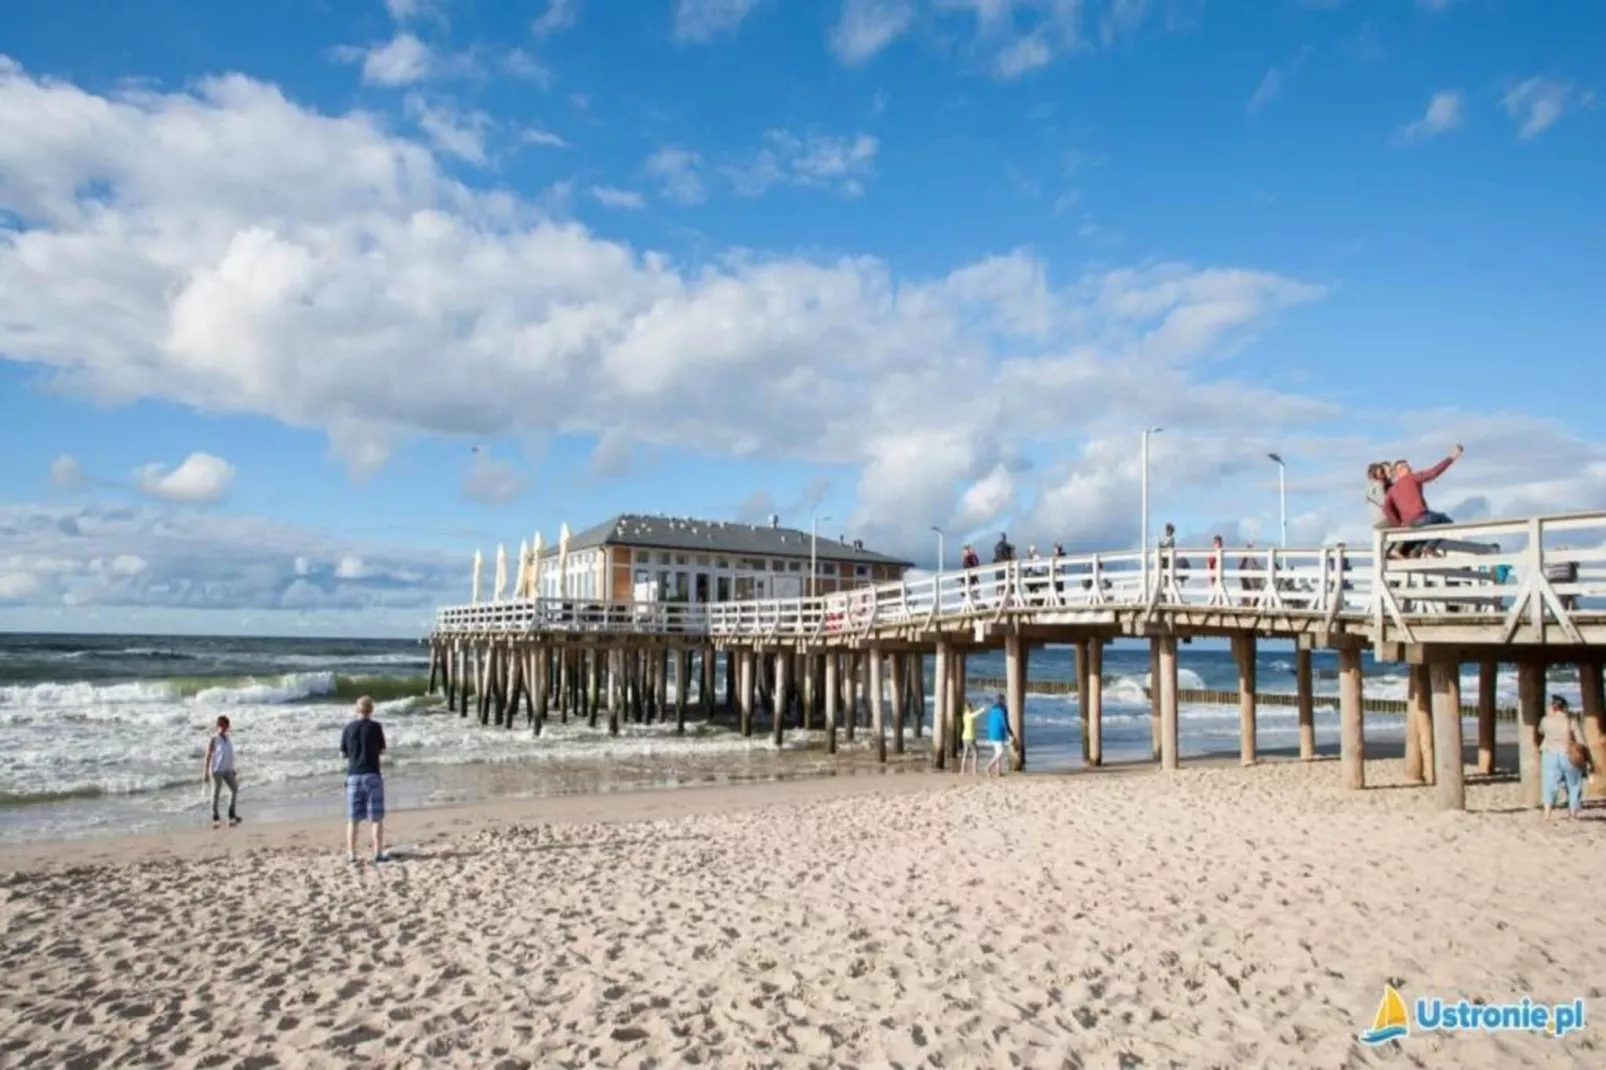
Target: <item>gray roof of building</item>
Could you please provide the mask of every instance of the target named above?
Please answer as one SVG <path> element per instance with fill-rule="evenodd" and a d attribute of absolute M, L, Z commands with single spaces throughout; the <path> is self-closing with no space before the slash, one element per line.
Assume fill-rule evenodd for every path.
<path fill-rule="evenodd" d="M 810 549 L 810 532 L 787 527 L 638 514 L 621 514 L 572 536 L 569 551 L 612 545 L 758 556 L 807 556 Z M 863 549 L 855 549 L 851 541 L 845 542 L 820 534 L 817 551 L 819 558 L 912 567 L 912 562 Z M 555 544 L 547 553 L 556 553 Z"/>

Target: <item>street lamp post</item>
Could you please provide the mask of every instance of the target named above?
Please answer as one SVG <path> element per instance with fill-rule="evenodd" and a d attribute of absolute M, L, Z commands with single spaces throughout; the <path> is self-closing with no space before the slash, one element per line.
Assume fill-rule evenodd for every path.
<path fill-rule="evenodd" d="M 1281 548 L 1287 549 L 1286 464 L 1277 452 L 1267 454 L 1268 458 L 1278 466 L 1279 476 L 1280 542 Z"/>
<path fill-rule="evenodd" d="M 1149 591 L 1149 570 L 1148 566 L 1149 544 L 1149 443 L 1151 435 L 1160 433 L 1164 429 L 1159 427 L 1144 428 L 1142 435 L 1141 458 L 1141 550 L 1140 563 L 1143 600 L 1147 602 Z"/>
<path fill-rule="evenodd" d="M 808 593 L 811 598 L 816 595 L 817 571 L 817 530 L 818 522 L 832 520 L 830 516 L 819 517 L 811 514 L 810 568 Z"/>

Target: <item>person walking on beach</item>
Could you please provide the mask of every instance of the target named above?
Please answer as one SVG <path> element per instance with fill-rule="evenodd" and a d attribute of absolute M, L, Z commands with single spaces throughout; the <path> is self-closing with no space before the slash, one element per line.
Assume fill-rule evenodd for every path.
<path fill-rule="evenodd" d="M 1006 773 L 1003 764 L 1006 744 L 1013 736 L 1009 723 L 1004 695 L 998 694 L 988 711 L 986 725 L 987 737 L 993 748 L 993 755 L 987 767 L 987 774 L 990 778 L 996 772 L 1000 777 Z"/>
<path fill-rule="evenodd" d="M 1562 696 L 1552 696 L 1550 708 L 1540 723 L 1543 812 L 1547 820 L 1553 816 L 1553 807 L 1558 789 L 1565 786 L 1567 794 L 1569 818 L 1579 818 L 1583 775 L 1588 763 L 1588 753 L 1581 724 Z"/>
<path fill-rule="evenodd" d="M 373 703 L 371 697 L 363 696 L 357 700 L 354 719 L 345 726 L 341 741 L 341 754 L 347 761 L 346 796 L 348 813 L 347 838 L 348 863 L 356 864 L 358 827 L 365 818 L 371 823 L 373 859 L 376 863 L 388 861 L 383 845 L 383 826 L 385 811 L 384 789 L 379 760 L 387 747 L 382 725 L 372 719 Z"/>
<path fill-rule="evenodd" d="M 212 786 L 212 820 L 214 829 L 220 826 L 219 803 L 222 790 L 226 785 L 229 791 L 228 822 L 231 827 L 241 823 L 236 808 L 238 786 L 233 745 L 229 737 L 230 719 L 226 716 L 219 716 L 216 721 L 216 732 L 209 740 L 203 763 L 203 782 L 210 782 Z"/>
<path fill-rule="evenodd" d="M 963 774 L 968 761 L 971 772 L 976 775 L 980 775 L 979 756 L 976 735 L 976 723 L 981 713 L 981 708 L 967 704 L 962 716 L 962 724 L 961 737 L 962 747 L 960 773 Z"/>

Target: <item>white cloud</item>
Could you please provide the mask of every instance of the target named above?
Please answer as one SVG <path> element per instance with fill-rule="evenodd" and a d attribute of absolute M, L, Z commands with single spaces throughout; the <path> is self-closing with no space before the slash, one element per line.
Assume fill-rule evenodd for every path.
<path fill-rule="evenodd" d="M 235 468 L 223 459 L 203 452 L 191 453 L 175 470 L 167 471 L 163 465 L 155 463 L 147 464 L 137 469 L 134 475 L 134 486 L 142 493 L 176 503 L 197 504 L 212 503 L 222 498 L 230 488 L 235 476 Z"/>
<path fill-rule="evenodd" d="M 432 146 L 443 152 L 482 167 L 487 161 L 486 138 L 492 124 L 489 116 L 481 111 L 472 111 L 465 114 L 457 112 L 451 105 L 444 103 L 431 103 L 416 93 L 408 95 L 405 104 L 408 115 L 413 118 Z"/>
<path fill-rule="evenodd" d="M 646 161 L 645 168 L 647 174 L 660 182 L 666 197 L 685 205 L 697 204 L 706 199 L 706 189 L 698 171 L 700 158 L 698 154 L 672 146 L 666 146 L 655 153 Z"/>
<path fill-rule="evenodd" d="M 433 50 L 416 36 L 400 30 L 390 41 L 368 47 L 344 46 L 336 50 L 336 57 L 344 61 L 361 63 L 364 84 L 385 87 L 400 87 L 420 82 L 430 77 L 436 60 Z"/>
<path fill-rule="evenodd" d="M 523 49 L 512 49 L 502 58 L 502 65 L 505 72 L 511 76 L 532 82 L 544 89 L 550 87 L 552 80 L 551 71 Z"/>
<path fill-rule="evenodd" d="M 855 65 L 868 60 L 906 32 L 913 21 L 914 7 L 910 0 L 844 0 L 839 17 L 831 32 L 830 45 L 833 52 L 843 64 Z"/>
<path fill-rule="evenodd" d="M 611 187 L 593 185 L 590 190 L 592 197 L 600 203 L 609 207 L 629 209 L 638 209 L 644 207 L 645 201 L 640 193 L 629 190 Z"/>
<path fill-rule="evenodd" d="M 1409 143 L 1427 139 L 1460 126 L 1463 120 L 1463 99 L 1461 93 L 1454 91 L 1441 91 L 1433 94 L 1423 116 L 1401 128 L 1398 138 L 1403 142 Z"/>
<path fill-rule="evenodd" d="M 559 148 L 568 148 L 568 143 L 560 136 L 547 130 L 536 128 L 526 128 L 520 137 L 523 143 L 542 147 Z"/>
<path fill-rule="evenodd" d="M 22 221 L 0 244 L 0 354 L 44 369 L 58 388 L 114 403 L 150 398 L 212 412 L 255 414 L 327 433 L 334 451 L 358 469 L 382 464 L 394 447 L 417 436 L 597 435 L 599 468 L 661 448 L 842 468 L 853 493 L 850 531 L 873 544 L 926 553 L 925 525 L 948 525 L 1009 476 L 1022 537 L 1130 537 L 1126 509 L 1136 491 L 1129 429 L 1150 422 L 1168 427 L 1157 484 L 1171 511 L 1184 493 L 1208 503 L 1255 458 L 1251 438 L 1308 458 L 1365 458 L 1373 443 L 1316 436 L 1341 408 L 1240 377 L 1233 356 L 1280 315 L 1322 295 L 1321 287 L 1253 268 L 1157 263 L 1060 275 L 1026 250 L 1007 252 L 930 275 L 904 276 L 874 256 L 809 257 L 728 250 L 691 264 L 608 240 L 503 190 L 479 191 L 451 178 L 429 146 L 393 133 L 365 114 L 321 116 L 244 77 L 205 81 L 182 93 L 92 93 L 11 70 L 0 73 L 0 209 Z M 275 552 L 273 599 L 298 578 L 317 591 L 347 554 L 383 571 L 382 555 L 302 535 Z M 177 583 L 172 548 L 143 536 L 85 551 L 86 557 L 134 553 L 152 562 L 139 584 Z M 0 560 L 0 571 L 45 576 L 38 561 L 92 536 L 50 528 L 22 563 Z M 659 180 L 700 180 L 695 156 L 656 169 Z M 1355 473 L 1342 470 L 1331 494 L 1349 510 Z M 1503 502 L 1517 476 L 1490 477 L 1485 497 Z M 741 405 L 707 387 L 711 381 L 743 382 Z M 1220 517 L 1250 516 L 1254 506 L 1224 500 Z M 49 579 L 40 597 L 60 599 L 61 585 Z M 64 511 L 49 523 L 88 523 Z"/>
<path fill-rule="evenodd" d="M 756 0 L 677 0 L 674 17 L 673 32 L 675 39 L 684 42 L 707 42 L 716 37 L 735 31 L 754 6 Z"/>
<path fill-rule="evenodd" d="M 465 498 L 487 504 L 502 504 L 513 500 L 523 494 L 527 486 L 527 480 L 508 462 L 493 457 L 476 446 L 470 466 L 465 476 L 463 490 Z"/>
<path fill-rule="evenodd" d="M 435 12 L 432 0 L 385 0 L 387 10 L 393 19 L 400 22 Z"/>
<path fill-rule="evenodd" d="M 1007 465 L 1000 462 L 987 474 L 969 486 L 961 497 L 955 526 L 962 531 L 973 530 L 1006 514 L 1015 505 L 1016 487 L 1014 476 Z"/>
<path fill-rule="evenodd" d="M 1246 104 L 1246 109 L 1252 116 L 1283 94 L 1289 82 L 1296 76 L 1309 56 L 1311 49 L 1307 46 L 1299 51 L 1289 62 L 1281 66 L 1268 69 Z"/>
<path fill-rule="evenodd" d="M 573 26 L 578 18 L 580 5 L 578 0 L 548 0 L 545 11 L 532 22 L 531 29 L 532 34 L 537 37 L 544 37 Z"/>
<path fill-rule="evenodd" d="M 52 484 L 59 489 L 70 490 L 81 489 L 91 482 L 77 458 L 68 454 L 61 454 L 51 462 L 49 471 Z"/>
<path fill-rule="evenodd" d="M 863 194 L 863 182 L 872 176 L 879 143 L 875 137 L 860 133 L 851 138 L 812 135 L 802 139 L 784 129 L 766 132 L 763 147 L 749 159 L 724 169 L 736 192 L 744 196 L 759 196 L 775 185 L 833 188 L 849 197 Z"/>
<path fill-rule="evenodd" d="M 1566 83 L 1539 77 L 1532 77 L 1523 81 L 1506 93 L 1502 100 L 1503 107 L 1510 116 L 1519 123 L 1518 138 L 1529 139 L 1552 127 L 1569 109 L 1592 99 L 1589 95 L 1578 93 Z"/>
<path fill-rule="evenodd" d="M 414 635 L 434 604 L 466 596 L 469 567 L 454 556 L 350 542 L 258 518 L 214 512 L 177 512 L 162 506 L 110 507 L 101 503 L 72 507 L 16 503 L 0 505 L 0 601 L 12 604 L 3 620 L 6 627 L 71 626 L 84 623 L 83 611 L 59 620 L 42 615 L 54 607 L 113 607 L 123 612 L 113 619 L 161 629 L 177 612 L 210 613 L 204 620 L 238 628 L 244 614 L 264 611 L 267 632 L 297 627 L 290 611 L 320 610 L 319 621 L 342 632 L 402 631 Z M 69 541 L 60 536 L 64 526 L 79 532 Z M 18 602 L 31 610 L 29 616 L 19 616 Z M 365 623 L 341 623 L 342 616 Z"/>

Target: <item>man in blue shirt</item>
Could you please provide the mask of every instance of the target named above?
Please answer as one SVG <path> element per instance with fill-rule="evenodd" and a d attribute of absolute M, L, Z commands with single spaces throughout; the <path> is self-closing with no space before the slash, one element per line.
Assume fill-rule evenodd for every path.
<path fill-rule="evenodd" d="M 997 775 L 1003 776 L 1005 772 L 1003 761 L 1006 742 L 1012 738 L 1012 731 L 1009 724 L 1005 695 L 999 694 L 986 714 L 986 735 L 993 748 L 993 755 L 986 769 L 986 775 L 992 776 L 996 769 Z"/>
<path fill-rule="evenodd" d="M 346 795 L 348 810 L 347 845 L 349 863 L 357 864 L 356 844 L 359 824 L 365 817 L 372 825 L 373 860 L 377 863 L 389 860 L 383 849 L 384 791 L 379 759 L 387 747 L 382 725 L 372 719 L 373 701 L 364 695 L 356 703 L 356 717 L 344 727 L 341 743 L 341 754 L 347 761 Z"/>

